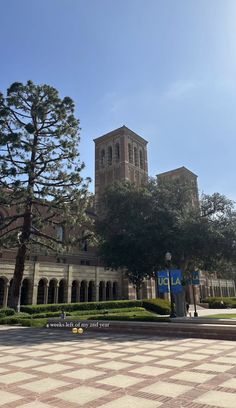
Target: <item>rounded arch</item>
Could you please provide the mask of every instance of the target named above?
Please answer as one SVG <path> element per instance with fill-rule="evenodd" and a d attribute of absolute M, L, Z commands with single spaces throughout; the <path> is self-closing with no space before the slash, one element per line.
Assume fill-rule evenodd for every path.
<path fill-rule="evenodd" d="M 116 282 L 113 282 L 112 291 L 113 300 L 117 300 L 118 298 L 118 282 L 114 281 Z"/>
<path fill-rule="evenodd" d="M 58 303 L 65 303 L 66 299 L 66 281 L 65 279 L 61 279 L 59 283 L 58 294 Z"/>
<path fill-rule="evenodd" d="M 79 301 L 79 281 L 75 280 L 72 281 L 71 292 L 71 303 L 75 303 Z"/>
<path fill-rule="evenodd" d="M 42 278 L 38 281 L 37 294 L 37 304 L 44 304 L 46 299 L 45 298 L 47 283 L 48 283 L 46 278 Z"/>
<path fill-rule="evenodd" d="M 57 299 L 56 300 L 57 287 L 57 283 L 58 283 L 56 279 L 52 279 L 49 281 L 48 292 L 48 304 L 56 303 Z"/>
<path fill-rule="evenodd" d="M 82 280 L 80 287 L 80 301 L 82 302 L 86 302 L 88 298 L 88 287 L 87 282 L 86 280 Z"/>
<path fill-rule="evenodd" d="M 106 300 L 105 293 L 105 283 L 104 281 L 100 281 L 99 284 L 99 301 L 104 301 Z"/>
<path fill-rule="evenodd" d="M 21 285 L 21 290 L 20 303 L 21 305 L 25 305 L 30 304 L 30 298 L 31 280 L 28 278 L 24 278 Z"/>
<path fill-rule="evenodd" d="M 112 298 L 112 284 L 109 280 L 106 284 L 106 300 L 111 300 Z"/>
<path fill-rule="evenodd" d="M 96 295 L 95 290 L 95 283 L 94 281 L 90 281 L 88 287 L 88 302 L 96 301 L 95 300 Z"/>

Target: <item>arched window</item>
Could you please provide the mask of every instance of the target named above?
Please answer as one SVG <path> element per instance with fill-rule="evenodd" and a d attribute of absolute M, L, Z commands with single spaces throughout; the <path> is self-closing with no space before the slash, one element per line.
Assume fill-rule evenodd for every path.
<path fill-rule="evenodd" d="M 59 241 L 63 242 L 64 240 L 64 227 L 60 225 L 59 224 L 56 228 L 56 237 Z"/>
<path fill-rule="evenodd" d="M 138 166 L 138 158 L 137 149 L 138 148 L 134 147 L 134 165 L 137 166 Z"/>
<path fill-rule="evenodd" d="M 139 152 L 139 160 L 140 168 L 143 169 L 144 167 L 143 152 L 141 149 Z"/>
<path fill-rule="evenodd" d="M 102 169 L 105 165 L 105 151 L 103 148 L 101 151 L 100 160 L 100 162 Z"/>
<path fill-rule="evenodd" d="M 116 143 L 115 148 L 115 158 L 116 162 L 119 162 L 120 160 L 120 147 L 119 143 Z"/>
<path fill-rule="evenodd" d="M 129 163 L 133 163 L 133 157 L 131 144 L 129 142 L 128 147 L 128 157 Z"/>
<path fill-rule="evenodd" d="M 112 148 L 110 145 L 108 148 L 108 164 L 109 166 L 112 165 Z"/>

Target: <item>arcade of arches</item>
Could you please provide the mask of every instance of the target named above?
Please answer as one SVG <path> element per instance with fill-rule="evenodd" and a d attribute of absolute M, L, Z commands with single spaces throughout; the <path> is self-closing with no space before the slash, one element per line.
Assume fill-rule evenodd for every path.
<path fill-rule="evenodd" d="M 135 299 L 135 290 L 122 275 L 121 271 L 113 271 L 107 270 L 101 267 L 91 266 L 84 266 L 61 264 L 57 265 L 53 264 L 47 264 L 36 262 L 28 262 L 26 268 L 21 288 L 21 298 L 20 305 L 35 304 L 70 303 L 114 300 L 125 299 Z M 11 293 L 14 264 L 3 265 L 0 261 L 0 307 L 5 307 L 9 306 L 9 301 L 11 297 Z M 143 297 L 155 297 L 155 282 L 147 281 L 143 288 Z"/>

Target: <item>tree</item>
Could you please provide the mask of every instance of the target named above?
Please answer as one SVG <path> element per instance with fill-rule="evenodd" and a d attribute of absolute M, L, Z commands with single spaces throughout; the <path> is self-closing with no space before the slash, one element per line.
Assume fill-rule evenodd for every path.
<path fill-rule="evenodd" d="M 104 212 L 103 217 L 97 221 L 97 230 L 101 237 L 100 248 L 101 254 L 107 266 L 113 268 L 125 268 L 129 279 L 139 291 L 144 278 L 153 276 L 156 271 L 165 267 L 165 253 L 169 250 L 172 254 L 172 260 L 173 266 L 181 268 L 186 276 L 191 271 L 198 269 L 216 271 L 223 261 L 236 263 L 236 213 L 232 202 L 220 194 L 203 195 L 199 201 L 191 200 L 195 193 L 194 188 L 189 181 L 180 180 L 175 181 L 165 180 L 152 180 L 143 187 L 137 187 L 127 182 L 109 187 L 104 195 Z"/>
<path fill-rule="evenodd" d="M 20 288 L 24 271 L 27 252 L 39 246 L 51 251 L 59 251 L 74 244 L 77 240 L 70 234 L 58 234 L 58 228 L 72 229 L 78 227 L 85 221 L 85 210 L 88 203 L 87 185 L 89 180 L 83 181 L 80 174 L 85 165 L 79 161 L 79 121 L 74 115 L 74 104 L 71 98 L 67 97 L 60 99 L 58 91 L 52 87 L 47 85 L 36 86 L 32 81 L 28 81 L 25 86 L 21 83 L 13 83 L 7 91 L 7 97 L 0 93 L 0 185 L 1 189 L 0 206 L 2 213 L 0 228 L 0 245 L 5 248 L 16 248 L 17 252 L 13 280 L 13 295 L 11 307 L 17 308 L 20 294 Z"/>

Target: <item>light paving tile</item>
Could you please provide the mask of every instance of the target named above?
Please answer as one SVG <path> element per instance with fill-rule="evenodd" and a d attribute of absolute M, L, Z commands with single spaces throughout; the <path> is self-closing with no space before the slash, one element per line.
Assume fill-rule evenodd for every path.
<path fill-rule="evenodd" d="M 194 400 L 194 402 L 202 404 L 213 405 L 214 407 L 216 406 L 222 408 L 235 408 L 236 406 L 236 394 L 217 391 L 213 390 L 206 393 Z"/>
<path fill-rule="evenodd" d="M 219 385 L 222 387 L 231 388 L 236 389 L 236 378 L 232 378 L 226 381 Z"/>
<path fill-rule="evenodd" d="M 10 365 L 13 365 L 17 367 L 23 368 L 27 368 L 36 366 L 44 364 L 46 364 L 42 361 L 38 361 L 33 359 L 29 359 L 29 360 L 18 361 L 14 363 L 10 363 Z"/>
<path fill-rule="evenodd" d="M 136 354 L 144 352 L 146 352 L 146 349 L 145 348 L 141 348 L 137 349 L 136 347 L 129 347 L 125 348 L 125 353 L 132 353 Z"/>
<path fill-rule="evenodd" d="M 76 379 L 84 380 L 92 378 L 105 374 L 106 373 L 98 370 L 86 369 L 79 369 L 81 370 L 72 371 L 61 375 Z"/>
<path fill-rule="evenodd" d="M 152 361 L 156 359 L 155 357 L 140 355 L 134 355 L 136 356 L 127 357 L 123 357 L 125 360 L 138 363 L 144 363 Z"/>
<path fill-rule="evenodd" d="M 113 370 L 119 370 L 131 367 L 133 366 L 133 364 L 121 362 L 113 361 L 109 361 L 109 362 L 97 365 L 95 367 L 102 368 Z"/>
<path fill-rule="evenodd" d="M 33 369 L 41 372 L 50 373 L 50 374 L 69 369 L 71 369 L 71 366 L 61 365 L 63 364 L 58 364 L 54 363 L 56 364 L 45 365 L 45 366 L 36 367 Z"/>
<path fill-rule="evenodd" d="M 80 365 L 84 365 L 100 363 L 102 361 L 94 358 L 81 357 L 83 358 L 74 358 L 76 359 L 72 358 L 70 362 Z"/>
<path fill-rule="evenodd" d="M 92 401 L 105 396 L 109 394 L 109 392 L 99 388 L 88 387 L 86 386 L 80 386 L 82 387 L 74 388 L 71 390 L 67 391 L 57 394 L 57 398 L 62 399 L 68 402 L 75 403 L 79 405 L 85 404 Z"/>
<path fill-rule="evenodd" d="M 167 357 L 174 354 L 174 352 L 167 351 L 163 350 L 155 350 L 151 351 L 150 350 L 147 354 L 146 352 L 146 355 L 150 355 L 158 357 Z"/>
<path fill-rule="evenodd" d="M 162 403 L 157 401 L 153 401 L 142 398 L 140 398 L 132 396 L 124 396 L 108 403 L 102 405 L 100 408 L 129 408 L 133 407 L 138 408 L 157 408 L 162 405 Z"/>
<path fill-rule="evenodd" d="M 0 376 L 0 383 L 9 384 L 11 384 L 17 382 L 31 379 L 35 378 L 35 376 L 27 373 L 21 372 L 16 372 L 12 373 L 3 375 Z"/>
<path fill-rule="evenodd" d="M 231 357 L 227 356 L 229 357 L 224 356 L 226 357 L 219 357 L 213 360 L 214 364 L 215 362 L 218 363 L 232 364 L 236 365 L 236 357 Z"/>
<path fill-rule="evenodd" d="M 217 350 L 219 349 L 223 351 L 224 350 L 228 350 L 233 348 L 233 346 L 232 345 L 222 344 L 218 344 L 220 343 L 213 345 L 209 346 L 210 349 L 217 349 Z"/>
<path fill-rule="evenodd" d="M 141 389 L 140 390 L 140 391 L 150 393 L 152 394 L 166 396 L 175 398 L 186 392 L 191 390 L 193 388 L 190 386 L 183 385 L 171 383 L 160 381 L 148 386 Z"/>
<path fill-rule="evenodd" d="M 125 354 L 121 353 L 112 352 L 108 352 L 106 353 L 102 353 L 98 355 L 101 358 L 106 358 L 113 359 L 123 357 L 124 359 Z"/>
<path fill-rule="evenodd" d="M 214 355 L 218 354 L 222 352 L 222 350 L 218 349 L 218 350 L 206 348 L 204 350 L 203 348 L 199 350 L 193 350 L 194 353 L 199 353 L 204 354 L 210 356 L 210 355 Z"/>
<path fill-rule="evenodd" d="M 173 367 L 183 367 L 191 363 L 189 362 L 191 361 L 186 361 L 170 359 L 163 359 L 165 360 L 160 360 L 157 364 L 165 365 Z"/>
<path fill-rule="evenodd" d="M 107 378 L 97 381 L 97 383 L 109 385 L 116 387 L 125 388 L 143 381 L 143 379 L 140 379 L 133 377 L 125 375 L 117 375 Z"/>
<path fill-rule="evenodd" d="M 56 353 L 59 352 L 57 353 L 62 353 L 69 352 L 73 350 L 71 346 L 62 346 L 60 347 L 54 347 L 52 348 L 52 352 Z"/>
<path fill-rule="evenodd" d="M 18 406 L 18 408 L 52 408 L 52 406 L 38 401 L 36 401 L 22 405 Z"/>
<path fill-rule="evenodd" d="M 51 378 L 45 378 L 40 380 L 32 382 L 20 386 L 18 387 L 23 388 L 33 392 L 41 394 L 42 393 L 49 391 L 54 390 L 60 387 L 68 385 L 68 383 L 60 380 L 58 380 Z"/>
<path fill-rule="evenodd" d="M 73 351 L 73 354 L 77 354 L 86 355 L 94 354 L 99 352 L 99 350 L 83 349 L 79 350 Z M 88 348 L 88 345 L 87 346 Z"/>
<path fill-rule="evenodd" d="M 175 379 L 192 382 L 198 383 L 200 384 L 208 381 L 215 377 L 215 375 L 213 374 L 201 373 L 189 371 L 184 371 L 170 377 L 171 379 Z"/>
<path fill-rule="evenodd" d="M 9 404 L 13 402 L 17 401 L 23 398 L 23 397 L 18 395 L 14 393 L 15 394 L 2 390 L 0 390 L 0 406 L 5 404 Z"/>
<path fill-rule="evenodd" d="M 232 351 L 234 352 L 230 352 L 229 354 L 224 354 L 227 356 L 231 356 L 235 357 L 236 355 L 236 351 Z"/>
<path fill-rule="evenodd" d="M 27 353 L 27 356 L 34 357 L 42 357 L 49 356 L 51 353 L 44 351 L 37 350 L 35 351 L 34 351 Z"/>
<path fill-rule="evenodd" d="M 22 358 L 15 356 L 10 355 L 8 356 L 0 357 L 0 364 L 14 362 L 12 361 L 17 361 L 22 360 Z"/>
<path fill-rule="evenodd" d="M 30 352 L 31 350 L 30 348 L 26 349 L 28 348 L 15 347 L 14 349 L 4 350 L 9 354 L 15 354 L 13 355 L 24 353 Z"/>
<path fill-rule="evenodd" d="M 189 360 L 198 361 L 205 359 L 206 359 L 206 355 L 199 354 L 193 353 L 187 353 L 183 354 L 176 356 L 178 358 L 185 359 Z"/>
<path fill-rule="evenodd" d="M 199 370 L 213 371 L 218 372 L 225 372 L 233 368 L 233 366 L 226 365 L 214 364 L 210 363 L 207 363 L 194 367 L 194 369 Z"/>
<path fill-rule="evenodd" d="M 166 351 L 170 351 L 170 352 L 174 351 L 175 352 L 186 352 L 184 351 L 188 352 L 191 347 L 183 346 L 174 346 L 166 348 Z"/>
<path fill-rule="evenodd" d="M 99 347 L 98 345 L 99 349 L 106 350 L 114 350 L 121 347 L 121 344 L 120 346 L 116 345 L 99 345 Z"/>
<path fill-rule="evenodd" d="M 129 370 L 130 372 L 135 373 L 142 374 L 150 376 L 156 376 L 164 374 L 170 371 L 170 369 L 158 367 L 151 366 L 145 365 L 147 366 L 144 366 L 137 368 L 133 370 Z"/>
<path fill-rule="evenodd" d="M 54 361 L 58 361 L 67 360 L 71 358 L 72 360 L 72 357 L 70 355 L 66 354 L 53 354 L 49 356 L 47 356 L 47 359 L 54 360 Z"/>

